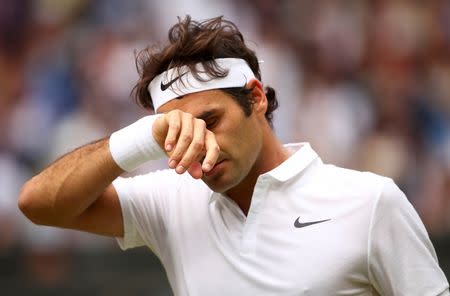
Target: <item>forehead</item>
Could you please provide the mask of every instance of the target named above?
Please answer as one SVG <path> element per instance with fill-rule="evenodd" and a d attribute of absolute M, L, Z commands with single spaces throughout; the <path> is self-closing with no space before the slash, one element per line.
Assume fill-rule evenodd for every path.
<path fill-rule="evenodd" d="M 194 115 L 199 114 L 207 109 L 214 108 L 219 108 L 225 106 L 231 99 L 229 95 L 219 90 L 209 90 L 200 92 L 188 94 L 180 98 L 174 99 L 166 103 L 159 107 L 156 113 L 166 113 L 173 110 L 178 109 L 184 112 L 190 113 Z"/>

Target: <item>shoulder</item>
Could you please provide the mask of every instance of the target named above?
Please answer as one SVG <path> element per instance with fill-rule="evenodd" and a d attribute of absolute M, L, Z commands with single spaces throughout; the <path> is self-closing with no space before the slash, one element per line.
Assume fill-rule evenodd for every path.
<path fill-rule="evenodd" d="M 392 179 L 369 172 L 365 172 L 343 168 L 327 164 L 323 164 L 314 171 L 313 177 L 313 181 L 316 185 L 324 188 L 329 192 L 335 195 L 350 196 L 355 196 L 372 198 L 376 198 L 384 189 L 386 183 L 393 183 Z"/>
<path fill-rule="evenodd" d="M 381 184 L 386 181 L 387 178 L 383 176 L 371 172 L 361 171 L 350 169 L 344 168 L 329 164 L 324 164 L 322 167 L 322 173 L 326 176 L 330 178 L 338 183 L 353 183 L 356 185 L 361 183 L 365 185 L 370 185 Z"/>
<path fill-rule="evenodd" d="M 371 216 L 380 217 L 395 215 L 401 212 L 411 214 L 416 216 L 415 211 L 405 195 L 392 179 L 387 177 L 368 172 L 363 172 L 339 167 L 332 165 L 323 165 L 317 173 L 316 177 L 318 184 L 320 184 L 336 199 L 343 202 L 348 201 L 354 201 L 367 206 Z"/>

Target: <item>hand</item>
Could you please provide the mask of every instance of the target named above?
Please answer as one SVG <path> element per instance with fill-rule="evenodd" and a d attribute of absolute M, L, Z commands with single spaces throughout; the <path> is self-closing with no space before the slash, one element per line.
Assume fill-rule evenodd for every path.
<path fill-rule="evenodd" d="M 220 149 L 213 133 L 206 129 L 206 124 L 204 120 L 195 118 L 192 114 L 177 110 L 173 110 L 168 113 L 158 118 L 153 125 L 153 135 L 155 139 L 169 157 L 169 167 L 175 170 L 179 175 L 188 170 L 192 177 L 197 179 L 202 177 L 204 172 L 210 171 L 214 166 L 220 153 Z M 199 162 L 203 159 L 202 163 Z"/>

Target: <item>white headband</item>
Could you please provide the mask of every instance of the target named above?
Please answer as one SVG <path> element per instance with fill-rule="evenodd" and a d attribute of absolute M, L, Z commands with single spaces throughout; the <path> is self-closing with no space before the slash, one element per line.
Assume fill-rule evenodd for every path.
<path fill-rule="evenodd" d="M 220 78 L 211 78 L 204 69 L 203 65 L 199 63 L 195 65 L 199 75 L 204 81 L 197 80 L 187 66 L 183 66 L 178 68 L 172 68 L 156 76 L 150 83 L 148 89 L 152 98 L 155 112 L 162 105 L 180 96 L 188 94 L 207 90 L 234 87 L 244 87 L 251 79 L 255 79 L 254 74 L 248 65 L 245 60 L 233 58 L 220 58 L 215 60 L 220 69 L 228 70 L 227 76 Z"/>

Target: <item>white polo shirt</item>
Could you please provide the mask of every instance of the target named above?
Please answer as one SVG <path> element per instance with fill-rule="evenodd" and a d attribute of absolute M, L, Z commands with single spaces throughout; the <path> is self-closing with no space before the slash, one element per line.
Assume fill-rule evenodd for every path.
<path fill-rule="evenodd" d="M 178 175 L 172 170 L 165 170 L 131 178 L 118 178 L 113 184 L 119 196 L 124 219 L 125 238 L 117 238 L 121 249 L 147 245 L 161 260 L 175 295 L 413 295 L 422 296 L 449 295 L 447 281 L 438 264 L 435 252 L 423 224 L 405 196 L 391 180 L 374 174 L 358 172 L 324 164 L 308 144 L 289 144 L 287 148 L 298 151 L 276 168 L 258 177 L 247 218 L 232 199 L 211 191 L 201 180 L 195 180 L 189 174 Z"/>

